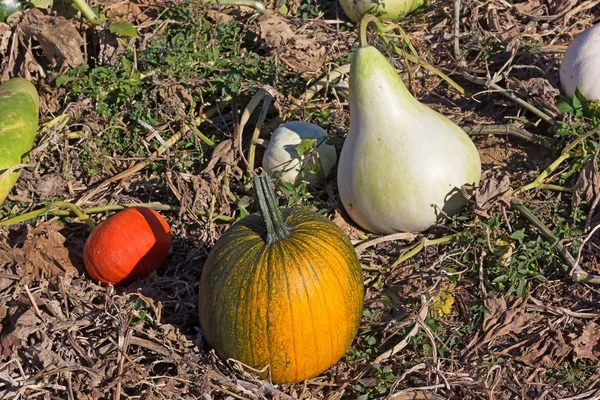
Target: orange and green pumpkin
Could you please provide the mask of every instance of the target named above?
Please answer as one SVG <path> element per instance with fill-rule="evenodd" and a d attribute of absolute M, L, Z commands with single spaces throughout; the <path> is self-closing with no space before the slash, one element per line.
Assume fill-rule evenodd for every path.
<path fill-rule="evenodd" d="M 339 360 L 349 348 L 358 329 L 362 313 L 364 294 L 362 274 L 358 258 L 348 238 L 340 228 L 324 217 L 306 209 L 292 208 L 282 212 L 279 208 L 268 175 L 255 178 L 255 186 L 261 213 L 245 217 L 230 227 L 215 244 L 203 269 L 199 291 L 199 305 L 200 323 L 205 339 L 223 359 L 235 359 L 255 371 L 265 370 L 260 375 L 277 383 L 296 382 L 313 377 L 323 372 Z"/>

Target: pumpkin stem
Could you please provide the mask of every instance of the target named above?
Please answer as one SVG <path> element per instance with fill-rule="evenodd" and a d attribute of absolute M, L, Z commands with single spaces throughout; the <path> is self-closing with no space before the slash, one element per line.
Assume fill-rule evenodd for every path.
<path fill-rule="evenodd" d="M 291 234 L 291 228 L 285 224 L 283 217 L 278 204 L 270 178 L 267 174 L 262 176 L 256 176 L 254 179 L 256 195 L 257 195 L 259 206 L 267 231 L 267 244 L 270 244 L 276 241 L 285 239 Z"/>

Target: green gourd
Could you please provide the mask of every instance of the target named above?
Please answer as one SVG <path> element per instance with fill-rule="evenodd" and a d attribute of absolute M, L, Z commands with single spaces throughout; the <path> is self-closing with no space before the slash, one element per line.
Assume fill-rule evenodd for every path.
<path fill-rule="evenodd" d="M 38 127 L 39 99 L 35 86 L 27 80 L 22 78 L 13 78 L 0 85 L 0 205 L 2 205 L 21 174 L 21 168 L 17 168 L 10 173 L 8 170 L 26 162 L 29 151 L 32 149 Z"/>

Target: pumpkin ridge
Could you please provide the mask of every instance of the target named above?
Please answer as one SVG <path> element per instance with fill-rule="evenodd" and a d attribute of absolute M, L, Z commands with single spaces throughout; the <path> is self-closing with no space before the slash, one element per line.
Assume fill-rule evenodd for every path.
<path fill-rule="evenodd" d="M 345 290 L 336 271 L 341 270 L 345 272 L 349 282 L 355 283 L 359 277 L 354 275 L 352 270 L 348 268 L 344 268 L 348 263 L 346 262 L 347 258 L 351 256 L 350 254 L 341 254 L 335 251 L 327 251 L 327 249 L 323 247 L 323 240 L 318 240 L 319 229 L 316 234 L 309 237 L 308 241 L 314 241 L 314 246 L 306 246 L 310 248 L 317 249 L 319 245 L 325 253 L 334 258 L 338 265 L 337 269 L 331 267 L 330 263 L 324 264 L 332 270 L 332 274 L 341 291 Z M 352 304 L 357 299 L 344 297 L 344 301 L 346 316 L 349 321 L 353 320 Z M 348 289 L 352 288 L 352 283 L 349 283 Z M 354 320 L 353 322 L 358 328 L 359 321 L 357 324 Z M 328 236 L 332 234 L 332 232 L 327 232 Z M 351 289 L 347 292 L 352 293 Z M 348 334 L 354 336 L 351 332 Z M 336 246 L 336 248 L 343 246 Z M 321 254 L 318 251 L 317 254 Z"/>
<path fill-rule="evenodd" d="M 266 274 L 267 278 L 266 306 L 266 310 L 271 310 L 271 292 L 272 288 L 271 281 L 270 277 L 272 268 L 271 267 L 273 255 L 273 251 L 266 251 L 267 257 L 267 270 Z M 266 337 L 268 345 L 266 346 L 268 350 L 268 364 L 269 378 L 271 375 L 271 365 L 273 360 L 273 356 L 270 344 L 274 343 L 270 335 L 270 319 L 267 311 L 267 318 L 265 319 Z M 261 369 L 265 366 L 260 366 Z"/>
<path fill-rule="evenodd" d="M 299 249 L 298 242 L 295 237 L 291 236 L 286 244 L 290 247 L 285 249 L 294 256 L 289 258 L 294 261 L 294 266 L 297 267 L 300 276 L 305 274 L 304 268 L 308 265 L 313 273 L 310 279 L 318 280 L 318 276 L 314 267 L 310 262 L 303 257 L 302 251 Z M 317 337 L 316 335 L 313 336 L 314 342 L 314 353 L 316 360 L 316 364 L 320 366 L 320 355 Z M 316 331 L 314 323 L 315 320 L 312 307 L 307 307 L 309 314 L 309 321 L 311 325 L 311 331 L 314 332 Z M 310 304 L 311 302 L 309 290 L 304 279 L 302 280 L 302 284 L 306 298 L 306 304 Z M 299 376 L 297 367 L 296 377 Z M 296 359 L 298 359 L 297 350 L 296 351 Z"/>
<path fill-rule="evenodd" d="M 260 276 L 261 272 L 257 266 L 263 267 L 261 261 L 264 255 L 264 248 L 260 248 L 256 253 L 252 264 L 252 268 L 248 268 L 248 272 L 246 276 L 248 278 L 245 282 L 249 288 L 253 278 Z M 258 356 L 255 352 L 255 347 L 251 344 L 254 343 L 253 333 L 255 329 L 246 329 L 247 333 L 247 353 L 249 356 L 250 362 L 253 367 L 259 364 Z M 260 292 L 259 284 L 260 279 L 256 279 L 256 285 L 254 285 L 254 297 L 253 299 L 256 304 L 250 304 L 250 310 L 256 310 L 261 306 L 258 303 Z M 258 312 L 254 317 L 255 323 L 251 325 L 249 324 L 245 324 L 249 327 L 251 326 L 256 327 L 257 325 L 256 320 L 260 320 L 260 314 Z M 248 289 L 248 303 L 251 303 L 252 289 Z M 243 296 L 239 296 L 238 307 L 243 304 Z M 253 316 L 249 313 L 246 322 L 251 321 Z M 242 312 L 236 311 L 238 315 Z"/>
<path fill-rule="evenodd" d="M 313 230 L 313 235 L 307 235 L 306 240 L 314 241 L 312 246 L 308 244 L 304 244 L 305 248 L 304 249 L 305 252 L 310 251 L 314 254 L 318 255 L 323 261 L 323 266 L 331 270 L 332 274 L 335 278 L 340 290 L 344 289 L 339 279 L 335 269 L 331 268 L 330 262 L 324 258 L 318 250 L 322 250 L 324 252 L 329 256 L 336 256 L 336 251 L 330 251 L 322 245 L 322 242 L 316 239 L 315 235 L 318 235 L 318 228 L 316 233 L 314 232 L 315 228 L 311 226 L 311 230 Z M 346 265 L 337 258 L 339 257 L 335 257 L 340 267 L 339 270 L 345 270 L 344 265 Z M 349 304 L 345 301 L 346 309 L 350 309 Z M 298 244 L 303 245 L 303 242 Z"/>
<path fill-rule="evenodd" d="M 228 267 L 230 264 L 230 258 L 234 260 L 241 259 L 240 254 L 246 258 L 250 258 L 255 257 L 259 249 L 260 241 L 255 238 L 250 238 L 240 243 L 239 239 L 235 239 L 230 243 L 235 243 L 235 246 L 225 246 L 220 249 L 226 254 L 226 258 L 222 264 L 222 269 L 219 277 L 219 281 L 214 284 L 220 288 L 219 292 L 214 294 L 214 299 L 221 299 L 222 291 L 231 287 L 231 284 L 227 284 L 227 278 L 231 278 L 231 274 Z M 232 317 L 230 313 L 240 305 L 241 296 L 233 296 L 235 297 L 226 296 L 225 299 L 234 299 L 225 301 L 214 301 L 215 307 L 213 317 L 217 317 L 225 313 L 231 318 Z M 232 336 L 230 342 L 235 344 L 236 351 L 238 348 L 236 337 Z M 238 316 L 237 311 L 232 322 L 235 324 Z M 236 330 L 232 330 L 230 324 L 227 329 L 233 331 L 232 335 L 235 335 Z M 222 340 L 223 334 L 215 334 Z M 219 327 L 219 330 L 224 329 L 219 325 L 212 325 Z M 249 269 L 244 269 L 245 273 Z M 230 332 L 226 333 L 229 337 Z M 248 360 L 244 360 L 246 363 Z"/>
<path fill-rule="evenodd" d="M 330 268 L 329 261 L 324 258 L 318 250 L 318 245 L 321 243 L 317 242 L 316 243 L 317 246 L 309 246 L 302 241 L 299 241 L 296 243 L 301 250 L 301 252 L 305 254 L 309 251 L 312 256 L 317 256 L 319 259 L 319 263 L 322 269 L 331 269 L 331 274 L 335 278 L 339 288 L 343 289 L 342 285 L 337 278 L 337 274 Z M 326 301 L 326 297 L 322 291 L 323 307 L 327 310 L 328 318 L 331 319 L 331 311 L 329 303 Z M 331 359 L 335 357 L 335 345 L 333 341 L 333 335 L 330 335 L 330 344 L 331 348 L 330 359 L 327 363 L 331 363 Z M 311 266 L 314 272 L 319 276 L 318 272 L 315 268 L 311 262 Z M 346 310 L 348 310 L 348 305 L 344 296 L 344 302 Z M 307 232 L 306 237 L 312 237 Z M 329 257 L 333 254 L 328 253 Z M 321 285 L 322 288 L 325 285 Z M 346 341 L 346 338 L 343 339 Z"/>
<path fill-rule="evenodd" d="M 316 280 L 320 280 L 317 269 L 315 267 L 311 262 L 303 257 L 304 252 L 301 246 L 301 240 L 293 240 L 294 238 L 288 242 L 291 246 L 289 251 L 293 253 L 296 249 L 296 253 L 292 259 L 296 260 L 300 259 L 304 264 L 309 266 L 313 273 L 312 279 Z M 314 342 L 315 356 L 317 360 L 316 364 L 320 366 L 320 358 L 321 352 L 319 351 L 318 340 L 316 334 L 314 337 Z M 316 328 L 314 324 L 315 320 L 312 307 L 308 307 L 310 315 L 310 320 L 312 331 L 315 332 Z M 331 315 L 322 292 L 320 292 L 320 298 L 322 305 L 327 309 L 328 319 Z M 310 294 L 305 282 L 303 281 L 307 302 L 307 304 L 310 303 Z M 333 338 L 330 336 L 330 342 L 333 354 Z M 303 266 L 299 266 L 300 271 Z"/>
<path fill-rule="evenodd" d="M 261 319 L 261 309 L 260 305 L 261 299 L 261 289 L 260 285 L 261 279 L 257 278 L 254 287 L 254 304 L 249 305 L 251 310 L 258 310 L 254 316 L 254 322 L 253 326 L 260 326 L 259 323 Z M 261 340 L 261 333 L 254 329 L 249 329 L 248 332 L 249 344 L 251 351 L 253 367 L 260 367 L 261 360 L 260 359 L 260 354 L 255 353 L 253 344 Z M 257 258 L 260 268 L 256 272 L 255 277 L 263 277 L 263 269 L 265 269 L 265 264 L 264 259 L 266 254 L 265 247 L 264 247 L 257 252 L 258 256 Z M 268 331 L 265 324 L 265 331 L 262 337 L 263 340 L 268 337 Z M 264 271 L 264 275 L 268 273 L 268 271 Z"/>
<path fill-rule="evenodd" d="M 217 315 L 216 310 L 218 306 L 218 302 L 211 300 L 217 297 L 214 288 L 217 287 L 216 284 L 222 276 L 225 276 L 225 272 L 224 263 L 218 263 L 214 264 L 210 263 L 211 259 L 210 255 L 204 265 L 215 265 L 217 270 L 217 275 L 216 279 L 211 275 L 214 275 L 213 271 L 203 269 L 203 275 L 206 274 L 206 288 L 201 287 L 200 290 L 205 289 L 208 293 L 208 300 L 209 307 L 208 311 L 203 308 L 207 306 L 202 306 L 204 317 L 208 317 L 211 321 L 210 328 L 210 332 L 204 332 L 204 334 L 208 340 L 213 342 L 212 345 L 215 346 L 217 341 L 218 341 L 216 331 L 218 328 L 217 322 L 215 319 Z M 220 246 L 218 242 L 213 249 L 216 258 L 220 254 L 222 246 Z M 214 279 L 215 283 L 212 283 Z"/>
<path fill-rule="evenodd" d="M 291 263 L 284 265 L 284 261 L 287 259 L 285 250 L 289 251 L 288 247 L 293 241 L 288 238 L 274 242 L 273 245 L 277 245 L 279 251 L 278 252 L 280 259 L 277 265 L 282 265 L 281 272 L 284 277 L 285 285 L 284 285 L 286 297 L 290 314 L 290 318 L 291 332 L 295 332 L 291 339 L 292 341 L 293 353 L 294 376 L 296 380 L 299 374 L 298 355 L 298 341 L 296 335 L 295 337 L 296 330 L 294 326 L 294 309 L 292 304 L 293 302 L 290 293 L 290 284 L 293 284 L 288 273 L 288 267 Z M 284 244 L 286 247 L 284 250 Z"/>
<path fill-rule="evenodd" d="M 217 260 L 222 257 L 222 262 L 211 263 L 211 257 L 208 258 L 204 265 L 216 266 L 216 269 L 206 270 L 206 285 L 209 286 L 205 288 L 209 293 L 210 310 L 205 310 L 205 316 L 211 319 L 210 332 L 204 333 L 214 346 L 221 343 L 218 332 L 222 328 L 216 319 L 220 314 L 218 310 L 224 303 L 215 300 L 219 298 L 224 286 L 221 280 L 227 277 L 227 268 L 229 257 L 237 253 L 235 250 L 228 252 L 228 246 L 221 243 L 228 243 L 228 240 L 215 244 L 213 258 Z M 235 238 L 237 232 L 234 229 L 229 236 L 227 232 L 222 236 Z M 244 248 L 240 244 L 237 248 Z"/>
<path fill-rule="evenodd" d="M 233 327 L 230 342 L 234 344 L 236 353 L 240 350 L 244 354 L 249 354 L 246 352 L 246 348 L 239 349 L 240 345 L 239 346 L 238 336 L 241 334 L 238 328 L 238 324 L 240 320 L 240 314 L 239 310 L 241 303 L 240 299 L 245 297 L 241 294 L 238 296 L 232 296 L 233 301 L 231 305 L 231 309 L 235 311 L 233 317 Z M 236 290 L 241 290 L 240 286 L 244 286 L 243 284 L 244 280 L 244 274 L 239 278 L 242 283 L 242 285 L 238 285 L 238 289 L 237 287 Z M 242 271 L 242 273 L 248 273 L 247 270 L 252 268 L 247 268 L 246 271 Z M 244 347 L 243 345 L 240 347 Z"/>

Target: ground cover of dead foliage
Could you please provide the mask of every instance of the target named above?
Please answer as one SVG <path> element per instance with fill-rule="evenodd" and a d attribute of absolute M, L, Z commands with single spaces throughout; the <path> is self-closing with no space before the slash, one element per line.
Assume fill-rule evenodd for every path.
<path fill-rule="evenodd" d="M 166 7 L 182 7 L 182 2 L 135 0 L 97 2 L 102 13 L 136 25 L 139 38 L 121 38 L 104 27 L 92 27 L 58 0 L 53 13 L 37 9 L 27 10 L 0 25 L 0 80 L 21 76 L 36 82 L 41 98 L 41 124 L 63 116 L 66 122 L 43 130 L 15 189 L 0 213 L 0 220 L 33 211 L 60 199 L 84 208 L 158 201 L 175 207 L 163 213 L 173 228 L 174 245 L 164 265 L 149 277 L 124 288 L 96 286 L 84 273 L 81 253 L 90 228 L 71 215 L 50 210 L 37 219 L 0 229 L 0 398 L 15 399 L 272 399 L 600 399 L 600 292 L 596 286 L 571 282 L 556 249 L 537 237 L 537 231 L 509 207 L 514 188 L 531 181 L 556 158 L 561 149 L 503 134 L 475 136 L 485 174 L 466 219 L 433 230 L 424 237 L 432 239 L 464 230 L 472 233 L 451 244 L 428 246 L 414 258 L 396 264 L 406 244 L 403 240 L 364 245 L 365 234 L 347 219 L 338 201 L 334 176 L 322 187 L 310 188 L 311 199 L 356 242 L 360 242 L 366 289 L 365 312 L 360 331 L 347 355 L 323 375 L 296 385 L 277 385 L 255 378 L 235 364 L 221 361 L 204 342 L 197 320 L 197 289 L 202 266 L 214 242 L 249 203 L 245 158 L 252 129 L 251 122 L 241 138 L 234 134 L 240 112 L 261 85 L 242 82 L 229 100 L 207 90 L 229 72 L 204 61 L 189 66 L 209 73 L 176 79 L 163 68 L 134 63 L 129 76 L 144 68 L 151 73 L 134 99 L 115 96 L 121 107 L 108 116 L 99 105 L 106 101 L 102 90 L 89 96 L 59 79 L 80 68 L 83 76 L 94 68 L 115 66 L 132 51 L 141 56 L 165 31 L 192 18 L 212 25 L 240 23 L 239 45 L 275 68 L 270 83 L 277 92 L 266 121 L 270 130 L 286 115 L 318 123 L 326 110 L 329 134 L 343 137 L 348 129 L 347 75 L 304 103 L 303 92 L 321 76 L 348 62 L 347 55 L 356 47 L 357 35 L 335 2 L 293 0 L 287 3 L 288 16 L 278 14 L 269 2 L 267 15 L 259 16 L 250 8 L 189 6 L 193 13 L 179 19 L 165 16 Z M 433 0 L 427 9 L 401 22 L 420 55 L 464 86 L 474 97 L 464 98 L 436 76 L 417 68 L 408 75 L 405 62 L 395 55 L 391 58 L 417 98 L 469 129 L 490 125 L 525 130 L 546 139 L 556 138 L 556 128 L 486 85 L 493 81 L 559 121 L 573 122 L 556 108 L 559 91 L 558 65 L 569 40 L 600 19 L 600 7 L 596 0 L 462 1 L 460 13 L 460 61 L 454 52 L 454 13 L 452 0 Z M 568 220 L 568 211 L 599 196 L 598 166 L 589 162 L 570 182 L 576 185 L 575 194 L 546 191 L 524 193 L 522 197 L 538 207 L 538 216 L 554 229 L 584 222 Z M 494 281 L 513 261 L 524 257 L 547 279 L 523 278 L 524 286 L 511 292 Z M 591 273 L 600 273 L 600 238 L 590 236 L 578 256 Z M 153 110 L 156 135 L 128 119 L 128 115 L 141 108 Z M 214 149 L 196 140 L 190 124 L 216 141 Z M 115 142 L 95 141 L 120 128 L 123 135 Z M 563 232 L 567 249 L 585 237 Z M 532 247 L 519 242 L 518 232 L 526 232 Z M 585 221 L 592 229 L 599 223 L 593 212 Z M 204 121 L 193 119 L 221 105 Z M 171 141 L 167 152 L 155 138 Z M 117 152 L 120 140 L 134 143 Z M 107 213 L 92 214 L 98 223 Z M 492 234 L 493 250 L 484 243 Z M 169 63 L 167 50 L 158 58 Z"/>

